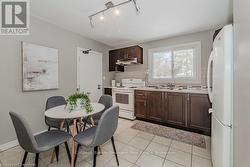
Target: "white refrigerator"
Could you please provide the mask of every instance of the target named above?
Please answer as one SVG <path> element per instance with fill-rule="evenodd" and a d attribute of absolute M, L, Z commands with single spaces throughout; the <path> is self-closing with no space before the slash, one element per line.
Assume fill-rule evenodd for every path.
<path fill-rule="evenodd" d="M 212 123 L 211 146 L 211 150 L 213 167 L 232 167 L 232 124 L 233 102 L 233 25 L 227 25 L 219 33 L 214 41 L 213 46 L 213 50 L 211 53 L 208 64 L 207 80 L 209 96 L 210 100 L 212 103 L 212 107 L 209 111 L 212 115 Z"/>

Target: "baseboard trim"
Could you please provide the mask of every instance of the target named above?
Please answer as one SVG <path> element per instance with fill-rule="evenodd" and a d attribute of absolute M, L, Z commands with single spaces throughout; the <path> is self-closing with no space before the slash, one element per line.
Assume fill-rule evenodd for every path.
<path fill-rule="evenodd" d="M 4 144 L 0 145 L 0 152 L 4 151 L 17 146 L 19 145 L 17 138 L 16 140 L 11 141 Z M 44 130 L 36 133 L 33 134 L 36 135 L 37 135 L 46 131 L 48 130 Z"/>

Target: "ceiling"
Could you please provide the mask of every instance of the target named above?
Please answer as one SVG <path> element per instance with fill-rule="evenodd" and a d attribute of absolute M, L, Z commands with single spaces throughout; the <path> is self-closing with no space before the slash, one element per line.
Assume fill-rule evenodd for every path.
<path fill-rule="evenodd" d="M 132 3 L 119 7 L 120 12 L 120 16 L 114 16 L 112 11 L 105 13 L 105 21 L 100 21 L 98 16 L 93 20 L 96 27 L 92 28 L 90 27 L 88 16 L 96 12 L 105 8 L 104 4 L 108 0 L 36 0 L 31 2 L 31 15 L 47 21 L 69 30 L 77 33 L 89 38 L 106 44 L 113 47 L 160 39 L 173 36 L 217 28 L 231 22 L 232 20 L 232 0 L 137 0 L 141 10 L 141 12 L 138 16 Z M 113 1 L 116 4 L 125 0 L 113 0 Z"/>

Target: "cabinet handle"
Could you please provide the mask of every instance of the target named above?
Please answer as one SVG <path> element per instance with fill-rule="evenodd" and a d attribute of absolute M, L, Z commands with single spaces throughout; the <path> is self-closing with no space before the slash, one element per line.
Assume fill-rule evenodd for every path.
<path fill-rule="evenodd" d="M 186 106 L 185 117 L 185 126 L 188 127 L 188 104 L 190 99 L 190 95 L 188 93 L 187 98 Z"/>
<path fill-rule="evenodd" d="M 144 106 L 146 106 L 146 101 L 144 101 Z"/>

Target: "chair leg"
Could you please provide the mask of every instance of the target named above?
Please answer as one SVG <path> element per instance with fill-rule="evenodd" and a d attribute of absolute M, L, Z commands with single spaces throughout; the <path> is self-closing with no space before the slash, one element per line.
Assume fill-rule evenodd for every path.
<path fill-rule="evenodd" d="M 119 162 L 117 152 L 115 146 L 114 139 L 113 135 L 111 139 L 112 143 L 113 149 L 114 150 L 117 163 L 118 167 L 119 166 Z"/>
<path fill-rule="evenodd" d="M 69 124 L 67 120 L 65 120 L 66 130 L 69 134 L 70 132 L 70 128 Z"/>
<path fill-rule="evenodd" d="M 95 147 L 94 148 L 94 154 L 93 163 L 93 167 L 96 167 L 96 159 L 98 150 L 98 146 L 97 146 Z"/>
<path fill-rule="evenodd" d="M 81 145 L 79 144 L 77 144 L 77 146 L 76 153 L 74 161 L 74 165 L 76 165 L 76 163 L 78 155 L 79 150 Z"/>
<path fill-rule="evenodd" d="M 35 167 L 38 167 L 39 159 L 39 153 L 36 153 L 35 162 Z"/>
<path fill-rule="evenodd" d="M 67 153 L 68 159 L 69 157 L 69 162 L 71 162 L 71 156 L 69 148 L 67 142 L 65 142 L 65 146 Z"/>
<path fill-rule="evenodd" d="M 48 128 L 48 131 L 52 130 L 51 129 L 50 125 Z"/>
<path fill-rule="evenodd" d="M 56 160 L 59 161 L 59 146 L 56 146 L 55 149 L 56 156 Z"/>
<path fill-rule="evenodd" d="M 78 124 L 76 122 L 76 127 L 77 135 L 79 132 Z"/>
<path fill-rule="evenodd" d="M 100 154 L 101 155 L 102 155 L 102 151 L 101 146 L 98 146 Z"/>
<path fill-rule="evenodd" d="M 21 167 L 24 167 L 24 163 L 25 164 L 28 152 L 25 152 L 23 158 L 22 162 Z"/>
<path fill-rule="evenodd" d="M 83 128 L 83 132 L 86 128 L 87 122 L 85 122 Z"/>
<path fill-rule="evenodd" d="M 70 129 L 68 125 L 67 126 L 66 128 L 68 133 L 70 133 Z"/>

